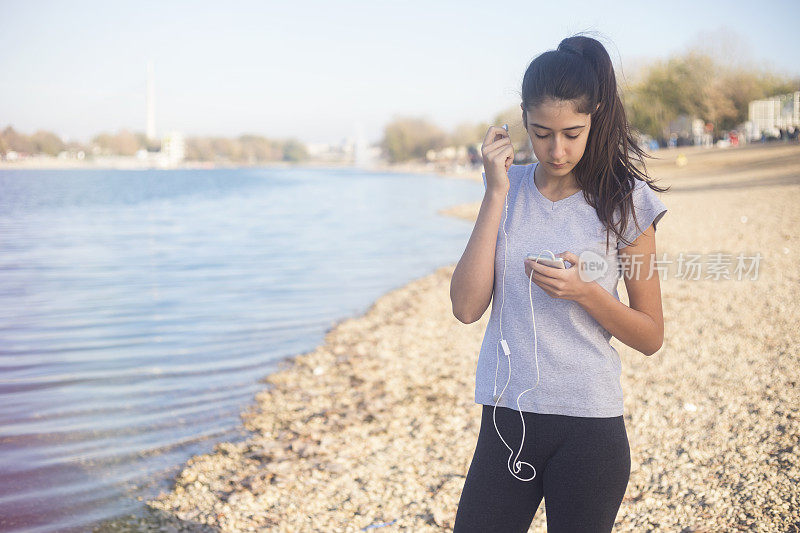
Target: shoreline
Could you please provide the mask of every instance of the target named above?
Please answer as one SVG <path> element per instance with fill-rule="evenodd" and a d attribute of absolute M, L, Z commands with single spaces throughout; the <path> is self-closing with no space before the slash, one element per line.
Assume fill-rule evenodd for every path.
<path fill-rule="evenodd" d="M 375 161 L 359 166 L 352 162 L 336 161 L 313 161 L 297 162 L 274 161 L 251 164 L 232 163 L 228 164 L 197 161 L 185 161 L 173 166 L 163 166 L 131 156 L 105 156 L 90 160 L 63 159 L 49 156 L 34 156 L 16 161 L 0 160 L 0 170 L 73 170 L 77 169 L 94 170 L 199 170 L 281 168 L 349 169 L 377 172 L 412 173 L 431 174 L 447 178 L 481 181 L 480 176 L 483 169 L 482 165 L 475 166 L 430 162 L 421 162 L 391 163 L 380 161 Z M 728 154 L 733 152 L 758 151 L 800 146 L 798 142 L 773 142 L 764 144 L 758 143 L 751 143 L 738 146 L 721 148 L 715 147 L 690 146 L 671 148 L 664 148 L 648 153 L 656 159 L 646 159 L 645 163 L 648 167 L 673 166 L 680 155 L 691 159 L 698 156 L 702 159 L 720 154 Z"/>
<path fill-rule="evenodd" d="M 0 170 L 20 169 L 25 170 L 67 170 L 72 169 L 165 170 L 279 168 L 351 169 L 381 172 L 398 172 L 431 173 L 457 177 L 461 177 L 475 170 L 463 165 L 446 165 L 435 163 L 410 162 L 393 164 L 380 161 L 376 161 L 359 165 L 350 161 L 335 161 L 311 160 L 300 162 L 276 161 L 268 161 L 251 164 L 237 163 L 217 163 L 201 161 L 185 161 L 169 166 L 161 165 L 151 161 L 125 156 L 106 156 L 88 160 L 64 159 L 48 156 L 34 156 L 13 161 L 0 160 Z"/>
<path fill-rule="evenodd" d="M 268 162 L 250 165 L 234 164 L 210 164 L 199 162 L 186 162 L 176 166 L 165 167 L 133 162 L 88 163 L 71 160 L 65 162 L 50 158 L 54 161 L 34 159 L 15 162 L 0 161 L 0 170 L 24 170 L 28 171 L 45 170 L 134 170 L 142 171 L 151 170 L 229 170 L 252 169 L 328 169 L 332 170 L 351 169 L 362 171 L 380 173 L 405 173 L 433 175 L 444 178 L 455 179 L 465 179 L 481 182 L 482 166 L 473 168 L 462 166 L 456 166 L 445 168 L 432 164 L 411 163 L 394 165 L 381 163 L 356 167 L 353 163 L 315 162 L 292 163 L 282 162 Z"/>
<path fill-rule="evenodd" d="M 800 280 L 794 266 L 800 258 L 800 147 L 751 163 L 742 152 L 739 167 L 731 169 L 728 161 L 702 161 L 692 156 L 684 168 L 667 161 L 657 177 L 675 188 L 662 198 L 670 209 L 658 229 L 659 252 L 673 256 L 689 250 L 761 251 L 765 258 L 758 281 L 663 280 L 662 289 L 666 333 L 663 349 L 648 358 L 613 339 L 622 360 L 625 416 L 632 456 L 631 476 L 614 530 L 640 531 L 655 527 L 691 531 L 779 526 L 800 521 L 800 491 L 797 487 L 800 387 L 793 376 L 800 361 L 795 330 L 799 318 Z M 237 531 L 262 528 L 280 531 L 357 531 L 377 523 L 408 531 L 451 531 L 459 497 L 477 438 L 481 407 L 473 402 L 474 367 L 489 313 L 473 324 L 463 325 L 452 316 L 448 290 L 453 263 L 380 296 L 365 313 L 336 322 L 316 349 L 282 360 L 275 372 L 259 380 L 267 385 L 241 417 L 251 435 L 242 442 L 217 444 L 212 452 L 190 458 L 175 479 L 174 488 L 147 503 L 159 525 L 138 524 L 146 529 Z M 480 203 L 449 207 L 446 211 L 473 221 Z M 545 532 L 544 504 L 535 518 L 530 531 Z M 699 184 L 714 192 L 713 203 L 690 187 Z M 624 284 L 619 284 L 620 300 L 628 302 Z M 783 184 L 768 180 L 783 177 Z"/>

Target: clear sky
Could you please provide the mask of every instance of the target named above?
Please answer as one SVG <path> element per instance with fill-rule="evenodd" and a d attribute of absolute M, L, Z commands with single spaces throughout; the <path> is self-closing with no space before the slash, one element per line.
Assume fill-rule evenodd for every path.
<path fill-rule="evenodd" d="M 462 122 L 490 121 L 497 112 L 518 103 L 522 75 L 530 60 L 573 32 L 599 31 L 615 63 L 627 68 L 648 59 L 665 58 L 700 42 L 730 57 L 770 67 L 782 73 L 800 76 L 799 1 L 643 1 L 471 2 L 351 0 L 330 1 L 116 2 L 0 0 L 0 128 L 10 124 L 24 133 L 46 128 L 68 139 L 85 141 L 98 132 L 122 129 L 145 131 L 145 75 L 148 58 L 155 64 L 157 134 L 176 129 L 188 135 L 236 135 L 250 132 L 274 138 L 295 137 L 307 142 L 337 142 L 354 135 L 359 125 L 369 141 L 378 140 L 386 123 L 397 115 L 426 117 L 447 130 Z"/>

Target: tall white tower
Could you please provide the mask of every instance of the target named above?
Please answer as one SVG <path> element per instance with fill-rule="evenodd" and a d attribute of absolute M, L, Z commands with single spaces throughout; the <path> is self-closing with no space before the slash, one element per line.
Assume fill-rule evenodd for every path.
<path fill-rule="evenodd" d="M 156 139 L 155 114 L 155 101 L 154 78 L 154 72 L 153 61 L 149 60 L 147 64 L 146 95 L 147 118 L 146 121 L 146 136 L 148 141 L 152 141 Z"/>
<path fill-rule="evenodd" d="M 363 125 L 361 121 L 356 121 L 354 124 L 355 133 L 354 148 L 354 165 L 357 167 L 363 167 L 368 163 L 367 144 L 363 130 Z"/>

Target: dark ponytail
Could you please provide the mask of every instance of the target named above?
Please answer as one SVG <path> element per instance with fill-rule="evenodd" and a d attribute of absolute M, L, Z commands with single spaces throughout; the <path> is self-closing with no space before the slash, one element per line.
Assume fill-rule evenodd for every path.
<path fill-rule="evenodd" d="M 628 216 L 632 213 L 636 227 L 640 229 L 633 207 L 632 193 L 637 180 L 644 181 L 651 189 L 663 193 L 669 188 L 660 188 L 647 176 L 644 158 L 649 156 L 641 149 L 633 138 L 617 88 L 616 78 L 611 60 L 604 46 L 593 38 L 577 35 L 563 39 L 557 49 L 545 52 L 534 59 L 525 72 L 522 86 L 523 124 L 528 128 L 527 109 L 537 106 L 547 99 L 575 101 L 575 112 L 591 114 L 591 125 L 584 155 L 575 167 L 574 174 L 587 202 L 594 207 L 599 218 L 606 228 L 606 246 L 608 250 L 611 231 L 627 246 L 631 244 L 622 236 L 626 233 Z M 643 170 L 636 168 L 633 162 L 639 162 Z M 620 217 L 615 221 L 616 212 Z"/>

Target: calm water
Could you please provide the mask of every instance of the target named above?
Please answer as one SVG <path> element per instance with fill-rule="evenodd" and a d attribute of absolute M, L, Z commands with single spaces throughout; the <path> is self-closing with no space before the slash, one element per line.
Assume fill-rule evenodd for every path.
<path fill-rule="evenodd" d="M 481 199 L 482 184 L 420 175 L 374 174 L 359 170 L 280 169 L 233 170 L 114 171 L 104 170 L 38 171 L 0 171 L 0 531 L 47 531 L 85 529 L 103 519 L 141 510 L 142 501 L 169 487 L 171 479 L 189 456 L 210 451 L 216 442 L 244 438 L 238 415 L 265 385 L 258 380 L 275 369 L 277 361 L 318 346 L 334 321 L 364 312 L 378 296 L 460 258 L 473 225 L 436 214 L 440 208 Z"/>

